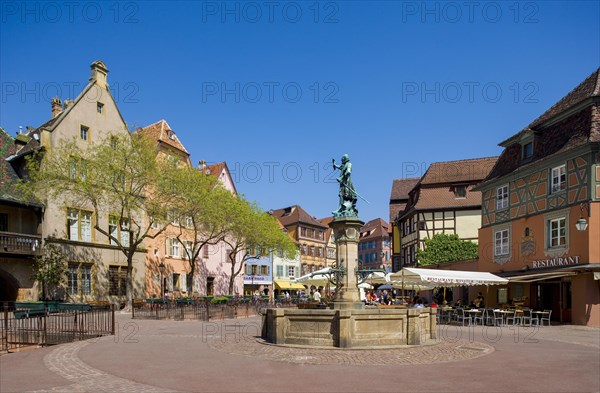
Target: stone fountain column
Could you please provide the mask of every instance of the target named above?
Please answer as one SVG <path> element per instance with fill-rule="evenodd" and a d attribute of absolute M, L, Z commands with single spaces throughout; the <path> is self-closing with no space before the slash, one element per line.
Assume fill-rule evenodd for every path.
<path fill-rule="evenodd" d="M 359 291 L 357 287 L 357 281 L 355 271 L 357 267 L 358 257 L 358 248 L 360 229 L 365 223 L 356 217 L 336 217 L 329 225 L 332 229 L 334 234 L 337 252 L 337 268 L 345 268 L 345 273 L 341 278 L 342 283 L 340 289 L 336 293 L 333 302 L 333 309 L 363 309 L 363 304 L 360 300 Z"/>

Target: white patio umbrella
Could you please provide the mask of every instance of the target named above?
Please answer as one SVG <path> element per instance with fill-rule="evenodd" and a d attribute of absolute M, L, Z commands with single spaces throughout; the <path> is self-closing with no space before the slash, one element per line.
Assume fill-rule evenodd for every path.
<path fill-rule="evenodd" d="M 386 274 L 382 272 L 372 272 L 366 277 L 364 282 L 366 283 L 373 284 L 384 284 L 389 283 L 390 280 L 389 277 L 391 273 Z"/>
<path fill-rule="evenodd" d="M 320 269 L 311 273 L 306 274 L 300 277 L 292 282 L 298 283 L 309 286 L 312 285 L 317 286 L 321 286 L 325 287 L 329 283 L 329 279 L 332 267 L 325 267 L 327 268 Z"/>

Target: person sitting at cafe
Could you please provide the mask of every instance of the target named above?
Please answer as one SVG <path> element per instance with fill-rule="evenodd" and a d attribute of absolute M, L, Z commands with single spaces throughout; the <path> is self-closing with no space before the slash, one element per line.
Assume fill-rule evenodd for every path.
<path fill-rule="evenodd" d="M 477 297 L 474 303 L 477 308 L 480 308 L 485 306 L 484 299 L 482 292 L 479 292 Z"/>
<path fill-rule="evenodd" d="M 462 303 L 461 299 L 457 299 L 459 300 L 455 301 L 454 306 L 455 307 L 462 307 Z"/>
<path fill-rule="evenodd" d="M 321 300 L 321 295 L 319 291 L 319 290 L 316 289 L 313 294 L 313 300 L 317 302 L 320 302 Z"/>
<path fill-rule="evenodd" d="M 414 308 L 424 308 L 423 302 L 419 299 L 414 305 Z"/>
<path fill-rule="evenodd" d="M 389 302 L 390 297 L 387 290 L 384 290 L 382 295 L 381 302 L 386 305 L 390 303 Z"/>

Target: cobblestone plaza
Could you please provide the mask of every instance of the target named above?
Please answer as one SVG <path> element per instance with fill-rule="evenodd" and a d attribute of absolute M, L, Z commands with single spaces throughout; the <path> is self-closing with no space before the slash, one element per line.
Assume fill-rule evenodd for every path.
<path fill-rule="evenodd" d="M 120 314 L 117 319 L 117 335 L 45 348 L 25 350 L 0 357 L 0 392 L 41 391 L 74 392 L 259 391 L 263 392 L 348 391 L 408 391 L 531 392 L 584 391 L 595 392 L 600 389 L 600 330 L 593 328 L 563 325 L 547 327 L 465 327 L 442 325 L 438 327 L 438 339 L 423 346 L 408 346 L 404 348 L 344 350 L 328 348 L 282 347 L 266 344 L 259 339 L 261 322 L 259 318 L 252 318 L 212 322 L 131 320 L 127 314 Z"/>

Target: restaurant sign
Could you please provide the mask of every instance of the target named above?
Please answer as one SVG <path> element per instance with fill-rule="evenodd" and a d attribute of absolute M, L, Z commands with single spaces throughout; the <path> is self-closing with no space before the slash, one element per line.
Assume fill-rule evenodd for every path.
<path fill-rule="evenodd" d="M 538 260 L 532 260 L 532 268 L 536 268 L 555 267 L 564 266 L 575 265 L 579 264 L 580 256 L 570 256 L 566 257 L 558 257 L 550 259 Z"/>

